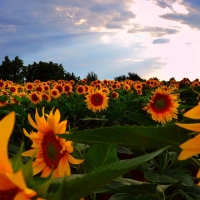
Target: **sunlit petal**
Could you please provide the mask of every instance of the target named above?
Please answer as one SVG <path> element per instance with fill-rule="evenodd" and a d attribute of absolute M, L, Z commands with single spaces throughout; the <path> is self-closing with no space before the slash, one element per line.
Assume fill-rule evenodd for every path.
<path fill-rule="evenodd" d="M 0 167 L 0 171 L 2 171 L 6 173 L 12 173 L 12 167 L 10 163 L 7 151 L 9 139 L 10 139 L 10 136 L 13 130 L 14 125 L 15 121 L 15 113 L 13 112 L 11 112 L 0 121 L 0 155 L 0 159 L 4 162 L 1 162 Z"/>

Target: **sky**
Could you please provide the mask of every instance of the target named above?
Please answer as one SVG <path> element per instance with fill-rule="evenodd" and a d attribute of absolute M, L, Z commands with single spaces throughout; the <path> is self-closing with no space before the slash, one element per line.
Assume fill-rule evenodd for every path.
<path fill-rule="evenodd" d="M 9 0 L 5 1 L 1 1 L 0 12 L 0 65 L 6 55 L 12 60 L 17 56 L 27 65 L 40 61 L 47 62 L 51 61 L 62 65 L 67 72 L 73 73 L 82 79 L 86 77 L 89 72 L 95 72 L 100 80 L 107 79 L 113 79 L 118 76 L 125 75 L 129 72 L 138 74 L 141 78 L 146 79 L 156 77 L 161 80 L 168 80 L 173 77 L 178 81 L 188 77 L 191 81 L 200 78 L 200 0 L 41 0 Z"/>

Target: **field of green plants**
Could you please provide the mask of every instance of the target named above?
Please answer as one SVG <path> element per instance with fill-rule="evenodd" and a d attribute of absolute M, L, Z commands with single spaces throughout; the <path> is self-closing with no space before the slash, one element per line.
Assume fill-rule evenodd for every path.
<path fill-rule="evenodd" d="M 77 200 L 81 199 L 90 200 L 128 200 L 132 199 L 141 200 L 165 200 L 200 199 L 200 189 L 199 185 L 200 171 L 199 155 L 200 151 L 200 138 L 198 134 L 200 130 L 200 106 L 199 102 L 200 90 L 200 83 L 198 79 L 190 81 L 186 78 L 180 81 L 173 79 L 167 82 L 162 82 L 156 79 L 151 79 L 144 81 L 133 81 L 128 79 L 124 81 L 104 80 L 89 81 L 85 78 L 78 82 L 62 80 L 55 81 L 51 80 L 45 82 L 37 80 L 20 84 L 7 80 L 0 80 L 0 138 L 0 163 L 0 192 L 0 199 L 18 199 Z"/>

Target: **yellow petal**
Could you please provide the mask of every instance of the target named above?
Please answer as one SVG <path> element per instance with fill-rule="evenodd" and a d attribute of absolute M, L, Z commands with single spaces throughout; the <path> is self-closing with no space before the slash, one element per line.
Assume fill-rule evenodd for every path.
<path fill-rule="evenodd" d="M 182 144 L 181 143 L 180 148 L 185 149 L 189 149 L 190 150 L 199 149 L 200 151 L 200 136 L 198 133 L 198 135 L 191 139 L 190 139 Z"/>
<path fill-rule="evenodd" d="M 42 175 L 41 173 L 41 177 L 45 177 L 49 176 L 51 172 L 51 168 L 46 165 L 46 166 L 43 170 Z"/>
<path fill-rule="evenodd" d="M 195 131 L 196 132 L 200 132 L 200 123 L 187 124 L 179 123 L 174 123 L 177 125 L 188 130 Z"/>
<path fill-rule="evenodd" d="M 16 187 L 15 184 L 12 183 L 6 175 L 6 173 L 4 173 L 0 172 L 0 191 L 3 190 L 8 190 Z"/>
<path fill-rule="evenodd" d="M 37 161 L 33 162 L 33 174 L 35 175 L 42 171 L 46 166 L 46 163 L 44 161 L 40 162 L 35 162 Z"/>
<path fill-rule="evenodd" d="M 18 193 L 17 194 L 14 198 L 13 200 L 31 200 L 31 198 L 30 198 L 22 191 Z"/>
<path fill-rule="evenodd" d="M 29 113 L 28 116 L 28 120 L 32 127 L 33 127 L 38 130 L 38 125 L 35 123 Z"/>
<path fill-rule="evenodd" d="M 199 104 L 188 111 L 184 114 L 185 117 L 193 119 L 200 119 L 200 102 Z"/>
<path fill-rule="evenodd" d="M 34 190 L 27 188 L 23 175 L 22 171 L 21 170 L 17 172 L 12 174 L 6 174 L 6 175 L 13 184 L 14 184 L 20 189 L 24 191 L 24 193 L 30 197 L 32 197 L 37 194 L 36 193 Z"/>
<path fill-rule="evenodd" d="M 64 177 L 65 175 L 68 176 L 71 174 L 71 170 L 67 159 L 64 155 L 64 157 L 62 157 L 59 163 L 58 169 L 59 175 L 59 177 Z"/>
<path fill-rule="evenodd" d="M 7 173 L 11 173 L 13 172 L 12 167 L 9 160 L 8 153 L 8 144 L 11 134 L 12 133 L 15 121 L 15 113 L 13 112 L 11 112 L 0 121 L 0 160 L 1 158 L 0 165 L 0 171 L 3 172 Z"/>
<path fill-rule="evenodd" d="M 178 160 L 184 160 L 188 158 L 198 154 L 199 152 L 200 154 L 200 149 L 188 150 L 189 149 L 184 150 L 186 149 L 182 150 L 182 151 L 179 155 Z"/>
<path fill-rule="evenodd" d="M 72 164 L 80 164 L 85 160 L 80 159 L 76 159 L 69 154 L 66 155 L 68 161 Z"/>
<path fill-rule="evenodd" d="M 24 152 L 20 155 L 25 156 L 32 157 L 36 150 L 35 149 L 31 149 L 29 150 Z"/>

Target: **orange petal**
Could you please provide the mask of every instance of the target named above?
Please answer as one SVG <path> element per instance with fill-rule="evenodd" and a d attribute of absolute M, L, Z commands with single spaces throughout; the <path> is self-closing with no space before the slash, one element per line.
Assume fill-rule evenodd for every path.
<path fill-rule="evenodd" d="M 193 150 L 186 150 L 188 149 L 184 150 L 186 149 L 182 150 L 180 154 L 179 155 L 178 160 L 184 160 L 188 158 L 198 154 L 199 152 L 200 154 L 200 149 L 196 150 L 197 149 Z"/>
<path fill-rule="evenodd" d="M 25 156 L 32 157 L 36 150 L 35 149 L 31 149 L 29 150 L 24 152 L 20 155 Z"/>
<path fill-rule="evenodd" d="M 200 132 L 200 123 L 187 124 L 179 123 L 174 123 L 177 125 L 188 130 L 195 131 L 196 132 Z"/>
<path fill-rule="evenodd" d="M 69 154 L 66 155 L 68 161 L 72 164 L 80 164 L 85 160 L 80 159 L 76 159 Z"/>
<path fill-rule="evenodd" d="M 5 190 L 11 189 L 16 187 L 15 184 L 14 185 L 6 175 L 5 173 L 0 172 L 0 191 Z"/>
<path fill-rule="evenodd" d="M 11 173 L 13 172 L 12 167 L 9 160 L 8 153 L 8 144 L 10 137 L 10 136 L 12 133 L 15 121 L 15 113 L 13 112 L 11 112 L 0 121 L 0 139 L 0 159 L 1 159 L 0 166 L 0 171 L 3 172 L 7 173 Z"/>
<path fill-rule="evenodd" d="M 200 150 L 200 136 L 198 133 L 198 135 L 191 139 L 190 139 L 182 144 L 181 143 L 180 148 L 185 149 L 193 150 L 198 149 Z"/>
<path fill-rule="evenodd" d="M 58 169 L 59 175 L 59 177 L 64 177 L 65 175 L 68 176 L 71 174 L 71 170 L 67 159 L 64 155 L 64 157 L 62 157 L 59 163 Z"/>
<path fill-rule="evenodd" d="M 20 189 L 24 191 L 24 193 L 30 197 L 34 196 L 36 193 L 36 192 L 28 188 L 27 188 L 23 175 L 22 171 L 21 170 L 17 172 L 12 174 L 6 174 L 6 175 L 10 181 L 14 184 Z"/>
<path fill-rule="evenodd" d="M 29 113 L 28 116 L 28 120 L 32 127 L 33 127 L 38 130 L 38 125 L 35 123 Z"/>
<path fill-rule="evenodd" d="M 33 174 L 35 175 L 42 171 L 46 166 L 46 163 L 44 161 L 40 162 L 34 161 L 33 164 Z"/>
<path fill-rule="evenodd" d="M 200 102 L 199 104 L 188 111 L 184 114 L 185 117 L 193 119 L 200 119 Z"/>
<path fill-rule="evenodd" d="M 51 168 L 49 168 L 46 164 L 46 166 L 43 170 L 42 175 L 41 173 L 41 177 L 45 177 L 49 176 L 51 172 Z"/>

